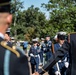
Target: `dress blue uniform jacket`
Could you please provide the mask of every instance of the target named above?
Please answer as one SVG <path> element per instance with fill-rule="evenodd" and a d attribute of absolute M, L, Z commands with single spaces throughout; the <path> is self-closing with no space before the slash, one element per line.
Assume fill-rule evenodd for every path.
<path fill-rule="evenodd" d="M 60 71 L 63 67 L 65 67 L 64 63 L 69 60 L 64 61 L 66 57 L 67 58 L 68 58 L 68 54 L 66 54 L 68 53 L 64 54 L 64 56 L 62 60 L 60 61 L 62 62 L 58 62 L 59 67 Z M 54 44 L 54 50 L 56 51 L 60 49 L 60 47 L 59 43 L 55 43 L 57 44 Z M 56 65 L 52 68 L 54 68 L 54 72 L 58 70 Z"/>
<path fill-rule="evenodd" d="M 52 54 L 51 48 L 52 46 L 52 42 L 50 40 L 45 43 L 46 45 L 46 61 L 47 61 L 51 58 Z"/>
<path fill-rule="evenodd" d="M 31 56 L 30 61 L 32 64 L 39 64 L 39 57 L 38 56 L 40 51 L 40 48 L 38 47 L 35 48 L 33 45 L 30 49 L 29 54 L 30 56 L 31 52 L 34 56 Z M 36 55 L 37 57 L 35 57 Z"/>
<path fill-rule="evenodd" d="M 46 47 L 45 43 L 42 43 L 41 47 L 41 51 L 44 53 L 46 51 Z"/>

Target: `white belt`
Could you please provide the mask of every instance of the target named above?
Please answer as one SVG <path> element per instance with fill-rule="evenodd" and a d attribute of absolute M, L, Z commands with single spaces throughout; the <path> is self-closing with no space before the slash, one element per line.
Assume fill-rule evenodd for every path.
<path fill-rule="evenodd" d="M 62 60 L 57 61 L 60 62 L 62 62 Z"/>
<path fill-rule="evenodd" d="M 39 57 L 39 53 L 38 55 L 33 55 L 31 52 L 30 56 L 35 57 Z"/>
<path fill-rule="evenodd" d="M 34 57 L 38 57 L 40 55 L 34 55 Z"/>

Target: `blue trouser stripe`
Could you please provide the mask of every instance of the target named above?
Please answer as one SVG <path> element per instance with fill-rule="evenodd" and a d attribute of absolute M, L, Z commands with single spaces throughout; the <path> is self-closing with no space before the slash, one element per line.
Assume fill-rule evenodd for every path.
<path fill-rule="evenodd" d="M 10 51 L 8 50 L 6 50 L 4 60 L 4 75 L 9 75 L 9 65 L 10 55 Z"/>

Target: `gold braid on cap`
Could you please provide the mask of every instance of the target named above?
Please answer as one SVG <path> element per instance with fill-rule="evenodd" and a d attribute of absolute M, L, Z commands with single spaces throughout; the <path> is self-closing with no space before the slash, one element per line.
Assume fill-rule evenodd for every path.
<path fill-rule="evenodd" d="M 4 3 L 0 3 L 0 6 L 4 6 L 10 4 L 10 2 L 6 2 Z"/>
<path fill-rule="evenodd" d="M 18 51 L 14 49 L 10 48 L 12 47 L 7 46 L 7 42 L 3 41 L 0 43 L 4 48 L 6 48 L 7 49 L 13 53 L 18 57 L 20 57 L 20 55 Z"/>

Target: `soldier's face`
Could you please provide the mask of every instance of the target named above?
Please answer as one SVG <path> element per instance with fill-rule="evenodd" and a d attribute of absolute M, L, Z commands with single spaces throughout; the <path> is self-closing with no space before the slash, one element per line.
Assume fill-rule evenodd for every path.
<path fill-rule="evenodd" d="M 6 41 L 10 41 L 10 36 L 7 34 L 5 34 L 5 39 Z"/>
<path fill-rule="evenodd" d="M 44 40 L 40 41 L 44 43 Z"/>
<path fill-rule="evenodd" d="M 50 37 L 46 37 L 47 42 L 49 39 L 50 41 Z"/>
<path fill-rule="evenodd" d="M 6 20 L 8 25 L 10 25 L 12 22 L 12 15 L 10 14 L 9 13 L 6 19 L 8 20 Z"/>
<path fill-rule="evenodd" d="M 37 46 L 37 43 L 34 43 L 34 46 Z"/>
<path fill-rule="evenodd" d="M 8 13 L 0 13 L 0 24 L 5 25 L 10 25 L 10 24 L 12 21 L 12 15 Z"/>
<path fill-rule="evenodd" d="M 62 45 L 64 42 L 64 40 L 59 40 L 59 43 Z"/>

